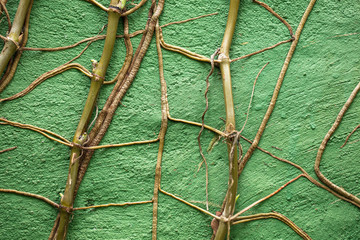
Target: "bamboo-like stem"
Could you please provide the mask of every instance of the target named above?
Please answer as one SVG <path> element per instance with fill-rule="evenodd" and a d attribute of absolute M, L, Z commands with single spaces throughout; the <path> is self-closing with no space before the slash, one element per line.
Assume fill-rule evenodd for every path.
<path fill-rule="evenodd" d="M 22 55 L 21 47 L 27 46 L 26 45 L 28 39 L 29 27 L 31 9 L 33 4 L 33 0 L 31 0 L 28 9 L 24 24 L 22 36 L 21 34 L 21 40 L 19 46 L 20 47 L 13 58 L 8 65 L 6 72 L 3 75 L 0 81 L 0 93 L 5 89 L 12 79 L 15 73 L 18 64 Z"/>
<path fill-rule="evenodd" d="M 136 75 L 138 71 L 143 58 L 149 46 L 155 29 L 155 25 L 162 11 L 164 4 L 164 0 L 159 0 L 157 7 L 155 1 L 156 0 L 152 0 L 152 4 L 149 11 L 148 20 L 143 36 L 135 53 L 130 66 L 126 67 L 126 72 L 120 76 L 118 81 L 98 117 L 96 121 L 95 125 L 91 131 L 90 136 L 90 146 L 98 145 L 101 140 L 105 134 L 109 126 L 117 108 L 126 92 L 134 80 Z M 83 158 L 79 172 L 79 176 L 76 189 L 78 189 L 83 177 L 84 176 L 91 158 L 93 151 L 88 151 Z M 125 39 L 129 42 L 129 34 Z"/>
<path fill-rule="evenodd" d="M 133 49 L 129 35 L 129 30 L 128 21 L 127 17 L 123 17 L 124 33 L 125 37 L 124 37 L 126 49 L 126 55 L 124 63 L 122 68 L 116 77 L 117 82 L 112 91 L 108 99 L 99 115 L 96 119 L 96 122 L 89 135 L 90 137 L 90 141 L 86 146 L 97 146 L 103 138 L 99 137 L 99 132 L 104 125 L 104 122 L 108 114 L 109 110 L 111 104 L 113 99 L 117 92 L 116 90 L 123 81 L 129 69 L 133 55 Z M 78 176 L 77 185 L 75 189 L 74 198 L 76 195 L 79 187 L 86 172 L 88 166 L 90 162 L 91 157 L 94 151 L 90 150 L 91 151 L 86 151 L 84 156 L 80 167 Z"/>
<path fill-rule="evenodd" d="M 236 127 L 235 120 L 234 104 L 233 102 L 231 78 L 230 67 L 230 61 L 229 52 L 235 28 L 239 8 L 240 0 L 231 0 L 230 3 L 227 23 L 222 43 L 220 49 L 219 55 L 221 75 L 222 75 L 224 98 L 225 102 L 226 118 L 225 133 L 229 134 L 234 131 Z M 238 182 L 238 167 L 237 150 L 233 143 L 237 140 L 233 138 L 229 138 L 227 142 L 228 146 L 229 170 L 228 190 L 225 199 L 226 197 L 224 208 L 222 214 L 222 218 L 228 219 L 233 214 L 235 206 Z M 225 239 L 228 232 L 228 224 L 224 221 L 220 221 L 219 226 L 214 237 L 215 240 Z"/>
<path fill-rule="evenodd" d="M 164 4 L 164 0 L 160 0 L 156 6 L 156 0 L 152 0 L 152 4 L 150 8 L 146 27 L 142 38 L 133 58 L 132 57 L 132 48 L 129 35 L 128 34 L 128 28 L 127 24 L 124 24 L 124 31 L 126 48 L 130 50 L 127 54 L 125 66 L 122 73 L 117 76 L 118 80 L 102 111 L 99 116 L 94 127 L 90 133 L 91 141 L 88 145 L 92 146 L 96 145 L 100 142 L 106 131 L 122 98 L 133 81 L 138 71 L 143 58 L 150 44 L 155 28 L 155 26 L 162 11 Z M 83 159 L 79 173 L 76 189 L 78 189 L 89 164 L 93 151 L 88 151 L 85 155 Z"/>
<path fill-rule="evenodd" d="M 10 31 L 8 35 L 7 36 L 7 40 L 5 43 L 1 53 L 0 54 L 0 75 L 2 75 L 8 64 L 10 60 L 15 53 L 19 46 L 21 39 L 20 35 L 22 31 L 23 27 L 30 5 L 33 2 L 30 0 L 20 0 L 16 14 Z"/>
<path fill-rule="evenodd" d="M 156 45 L 158 54 L 159 70 L 160 79 L 161 87 L 161 126 L 160 131 L 158 136 L 159 140 L 159 144 L 157 160 L 155 171 L 155 177 L 153 195 L 153 209 L 152 232 L 152 240 L 156 240 L 157 238 L 158 206 L 158 200 L 159 192 L 161 181 L 161 166 L 163 151 L 165 143 L 165 135 L 167 130 L 168 120 L 167 116 L 168 108 L 167 91 L 167 87 L 166 82 L 164 76 L 163 62 L 163 58 L 160 43 L 160 34 L 159 19 L 156 24 L 155 30 L 156 34 Z"/>
<path fill-rule="evenodd" d="M 91 83 L 89 93 L 77 128 L 73 140 L 73 144 L 83 145 L 87 139 L 87 129 L 93 110 L 95 106 L 100 89 L 103 83 L 113 50 L 114 47 L 120 14 L 116 11 L 108 11 L 108 27 L 102 55 L 98 65 L 93 70 L 93 76 L 91 79 Z M 57 230 L 54 237 L 57 240 L 66 238 L 68 224 L 70 219 L 71 209 L 73 206 L 74 198 L 74 194 L 80 162 L 79 161 L 82 151 L 80 147 L 76 146 L 71 148 L 70 158 L 69 173 L 63 197 L 61 199 L 60 218 Z M 111 0 L 110 4 L 115 6 L 120 2 L 117 0 Z"/>

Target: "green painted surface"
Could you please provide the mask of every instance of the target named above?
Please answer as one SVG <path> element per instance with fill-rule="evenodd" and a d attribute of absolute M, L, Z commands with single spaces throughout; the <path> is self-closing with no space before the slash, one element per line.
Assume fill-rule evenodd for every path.
<path fill-rule="evenodd" d="M 317 2 L 307 22 L 285 79 L 275 109 L 259 145 L 280 157 L 286 158 L 298 164 L 315 177 L 313 169 L 317 148 L 359 79 L 360 74 L 359 51 L 360 4 L 356 1 L 334 1 L 326 0 Z M 58 203 L 64 189 L 68 169 L 69 149 L 36 133 L 8 126 L 0 126 L 0 150 L 17 145 L 17 149 L 0 155 L 0 186 L 43 195 Z M 158 144 L 98 150 L 94 156 L 75 202 L 76 206 L 147 200 L 151 200 Z M 360 210 L 350 204 L 340 200 L 302 178 L 267 201 L 251 209 L 247 214 L 276 211 L 286 215 L 314 239 L 358 239 L 360 235 Z M 25 97 L 0 105 L 0 116 L 11 120 L 34 125 L 54 131 L 68 139 L 72 138 L 86 98 L 90 82 L 82 73 L 71 70 L 46 81 Z M 118 110 L 102 144 L 151 139 L 156 137 L 160 127 L 160 84 L 158 76 L 156 48 L 153 41 L 136 78 Z M 54 47 L 68 45 L 87 37 L 94 36 L 107 21 L 106 13 L 84 1 L 35 1 L 31 15 L 28 47 Z M 179 123 L 169 122 L 162 168 L 162 188 L 205 208 L 205 168 L 196 171 L 201 160 L 196 139 L 199 128 Z M 181 1 L 171 0 L 165 2 L 161 24 L 215 12 L 217 15 L 163 29 L 165 41 L 208 56 L 220 45 L 228 11 L 228 1 Z M 258 80 L 248 122 L 243 133 L 248 138 L 254 137 L 267 107 L 289 46 L 285 44 L 272 50 L 232 64 L 232 74 L 237 125 L 239 130 L 244 121 L 253 82 L 257 73 L 266 62 L 270 62 Z M 151 239 L 152 204 L 79 211 L 75 213 L 69 229 L 68 239 Z M 179 54 L 163 50 L 171 116 L 199 122 L 205 106 L 204 93 L 206 76 L 211 66 L 196 62 Z M 0 239 L 46 239 L 50 233 L 57 211 L 41 201 L 16 195 L 1 193 L 0 198 Z M 345 116 L 342 123 L 330 141 L 324 155 L 321 169 L 328 178 L 352 193 L 359 194 L 359 132 L 355 133 L 346 147 L 339 149 L 347 135 L 359 122 L 360 105 L 358 96 Z M 288 31 L 279 21 L 258 5 L 246 0 L 241 3 L 231 54 L 232 59 L 288 39 Z M 238 210 L 267 195 L 297 175 L 299 171 L 256 150 L 240 178 Z M 158 239 L 209 239 L 212 231 L 210 227 L 211 218 L 167 196 L 159 195 L 159 214 Z M 82 50 L 82 46 L 65 51 L 48 53 L 24 52 L 15 77 L 1 97 L 9 96 L 23 89 L 37 77 L 76 56 Z M 209 189 L 210 211 L 218 211 L 226 191 L 228 172 L 225 143 L 218 143 L 211 153 L 205 154 L 209 164 Z M 232 227 L 232 239 L 300 239 L 286 225 L 276 220 L 260 220 Z M 224 124 L 219 118 L 225 116 L 220 75 L 217 69 L 210 79 L 211 85 L 209 95 L 210 108 L 205 120 L 207 124 L 220 129 Z M 275 1 L 266 2 L 290 23 L 295 30 L 309 1 Z M 120 68 L 125 55 L 123 41 L 119 39 L 106 77 L 111 80 Z M 98 40 L 76 61 L 91 69 L 90 59 L 100 59 L 103 43 Z M 131 32 L 144 27 L 150 2 L 129 18 Z M 100 96 L 99 105 L 100 110 L 113 86 L 104 86 Z M 201 142 L 206 149 L 214 135 L 205 131 Z M 8 1 L 7 6 L 12 17 L 17 9 L 17 1 Z M 6 34 L 6 24 L 4 18 L 1 24 L 1 34 Z M 135 48 L 141 38 L 136 37 L 131 40 Z M 243 143 L 245 151 L 250 145 Z"/>

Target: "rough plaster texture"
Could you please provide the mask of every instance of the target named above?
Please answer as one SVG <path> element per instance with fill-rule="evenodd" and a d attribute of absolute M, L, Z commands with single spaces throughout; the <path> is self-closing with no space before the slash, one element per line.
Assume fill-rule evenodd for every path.
<path fill-rule="evenodd" d="M 360 5 L 358 1 L 335 1 L 326 0 L 317 2 L 307 22 L 283 84 L 277 104 L 260 143 L 262 147 L 281 157 L 286 158 L 300 165 L 314 177 L 313 165 L 318 147 L 342 106 L 359 80 L 360 16 Z M 59 193 L 63 192 L 68 169 L 68 148 L 45 138 L 37 133 L 8 126 L 0 126 L 0 149 L 17 146 L 16 150 L 0 154 L 0 186 L 43 195 L 55 201 L 60 201 Z M 147 145 L 98 150 L 94 156 L 75 202 L 76 207 L 115 202 L 151 200 L 158 143 Z M 315 239 L 358 239 L 360 235 L 360 214 L 359 209 L 318 188 L 305 179 L 300 179 L 269 200 L 251 209 L 247 214 L 276 211 L 286 215 Z M 0 105 L 0 115 L 11 120 L 47 128 L 71 140 L 89 88 L 89 79 L 72 69 L 48 80 L 25 97 Z M 124 99 L 102 143 L 116 143 L 155 138 L 160 128 L 160 86 L 158 75 L 155 42 L 152 43 L 136 79 Z M 54 47 L 67 45 L 96 34 L 107 21 L 106 13 L 84 1 L 50 1 L 35 1 L 32 11 L 28 47 Z M 199 128 L 170 121 L 166 141 L 162 170 L 162 188 L 205 207 L 205 168 L 196 171 L 201 160 L 196 139 Z M 165 3 L 161 24 L 215 12 L 219 15 L 164 28 L 164 40 L 209 57 L 220 44 L 226 20 L 229 1 L 182 1 L 170 0 Z M 254 79 L 259 70 L 267 61 L 271 62 L 259 77 L 248 122 L 243 133 L 248 138 L 254 137 L 270 100 L 274 86 L 289 47 L 288 43 L 272 50 L 232 64 L 232 77 L 238 130 L 243 124 Z M 133 206 L 81 211 L 75 213 L 69 229 L 68 239 L 151 239 L 152 205 Z M 199 63 L 173 52 L 164 51 L 165 77 L 167 81 L 171 116 L 199 122 L 205 106 L 204 98 L 205 78 L 210 68 L 209 64 Z M 38 200 L 10 194 L 0 194 L 0 239 L 47 239 L 57 211 Z M 346 136 L 359 122 L 360 105 L 358 96 L 327 146 L 321 166 L 322 172 L 338 185 L 355 194 L 359 194 L 359 132 L 355 133 L 346 147 L 340 150 Z M 231 51 L 232 58 L 252 52 L 289 38 L 287 29 L 264 9 L 248 0 L 241 2 L 238 21 Z M 299 171 L 256 150 L 239 181 L 239 199 L 236 206 L 239 210 L 273 191 L 297 175 Z M 167 196 L 160 195 L 158 239 L 209 239 L 211 235 L 210 223 L 211 218 Z M 15 77 L 1 97 L 9 96 L 23 89 L 38 76 L 69 60 L 81 51 L 82 46 L 65 51 L 48 53 L 24 52 Z M 206 153 L 209 165 L 209 189 L 210 211 L 217 212 L 225 194 L 228 175 L 225 144 L 219 142 L 210 153 Z M 276 220 L 260 220 L 232 227 L 232 239 L 300 239 L 286 225 Z M 211 84 L 209 96 L 210 108 L 205 123 L 220 129 L 224 124 L 220 118 L 225 116 L 219 70 L 210 79 Z M 265 1 L 296 29 L 308 1 L 275 1 Z M 119 38 L 107 76 L 108 80 L 116 75 L 124 58 L 124 42 Z M 78 61 L 90 69 L 90 59 L 99 59 L 103 42 L 94 42 Z M 150 2 L 129 18 L 131 32 L 143 28 Z M 99 101 L 100 110 L 113 86 L 104 86 Z M 201 142 L 206 149 L 214 135 L 205 131 Z M 10 0 L 7 5 L 13 18 L 18 1 Z M 3 19 L 0 32 L 5 35 L 6 25 Z M 131 40 L 136 47 L 140 37 Z M 245 150 L 250 145 L 242 143 Z"/>

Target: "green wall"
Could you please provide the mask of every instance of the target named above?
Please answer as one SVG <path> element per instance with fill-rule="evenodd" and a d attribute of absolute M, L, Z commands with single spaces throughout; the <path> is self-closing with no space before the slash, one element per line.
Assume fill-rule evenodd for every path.
<path fill-rule="evenodd" d="M 349 95 L 360 79 L 359 51 L 360 47 L 360 1 L 337 1 L 326 0 L 317 2 L 306 24 L 282 86 L 276 106 L 259 145 L 278 156 L 299 164 L 315 178 L 313 167 L 318 147 Z M 0 126 L 0 150 L 17 145 L 17 149 L 0 155 L 0 187 L 40 194 L 58 202 L 64 189 L 68 170 L 69 149 L 34 132 L 9 126 Z M 152 198 L 158 143 L 97 150 L 78 193 L 75 206 L 148 200 Z M 360 210 L 301 178 L 270 199 L 251 209 L 247 214 L 277 211 L 288 217 L 315 239 L 356 239 L 360 237 Z M 10 102 L 0 103 L 0 117 L 48 129 L 71 140 L 88 93 L 90 82 L 86 76 L 73 69 L 48 80 L 24 97 Z M 156 138 L 160 127 L 160 85 L 156 49 L 153 40 L 134 82 L 122 102 L 102 143 L 118 143 Z M 29 47 L 54 47 L 68 45 L 95 35 L 107 21 L 107 14 L 85 1 L 38 1 L 34 2 L 30 20 Z M 209 57 L 220 45 L 226 22 L 229 1 L 192 0 L 188 1 L 167 0 L 160 20 L 162 24 L 216 12 L 217 15 L 178 25 L 173 25 L 163 29 L 165 41 Z M 162 167 L 162 188 L 205 209 L 205 168 L 196 171 L 201 160 L 196 139 L 200 128 L 169 121 Z M 254 80 L 258 72 L 266 62 L 270 62 L 258 79 L 248 122 L 242 134 L 249 139 L 254 138 L 268 105 L 283 62 L 290 44 L 284 44 L 272 50 L 232 64 L 233 90 L 238 130 L 243 125 Z M 106 208 L 74 212 L 67 239 L 151 239 L 152 204 L 134 206 Z M 199 122 L 205 107 L 205 79 L 210 69 L 209 64 L 197 62 L 179 54 L 164 50 L 164 72 L 168 87 L 168 96 L 171 116 Z M 47 239 L 58 211 L 41 201 L 17 195 L 0 193 L 0 239 Z M 349 132 L 359 123 L 359 97 L 357 97 L 330 141 L 323 157 L 321 168 L 324 174 L 335 183 L 354 194 L 360 194 L 359 132 L 355 133 L 346 147 L 339 149 Z M 241 1 L 238 20 L 230 56 L 234 58 L 263 48 L 289 38 L 288 31 L 282 23 L 261 7 L 249 0 Z M 294 167 L 278 161 L 259 151 L 255 151 L 239 180 L 238 210 L 269 194 L 300 173 Z M 159 207 L 158 239 L 210 239 L 212 231 L 210 227 L 211 218 L 167 196 L 160 194 Z M 24 52 L 14 78 L 0 97 L 9 96 L 22 90 L 40 75 L 68 61 L 82 50 L 84 45 L 69 50 L 54 52 Z M 210 211 L 215 212 L 222 203 L 227 188 L 228 170 L 226 145 L 220 141 L 206 157 L 209 164 L 209 191 Z M 231 239 L 300 239 L 291 229 L 277 220 L 260 220 L 233 226 Z M 225 116 L 221 78 L 217 69 L 210 79 L 209 110 L 205 119 L 207 124 L 220 129 L 224 124 L 222 120 Z M 290 23 L 295 30 L 309 1 L 265 1 Z M 120 69 L 125 53 L 123 39 L 118 39 L 106 79 L 112 79 Z M 90 59 L 100 59 L 103 42 L 98 40 L 76 61 L 91 69 Z M 150 1 L 144 7 L 129 17 L 131 32 L 144 28 Z M 100 110 L 113 87 L 107 84 L 100 93 L 99 104 Z M 202 136 L 202 146 L 206 149 L 215 134 L 205 131 Z M 18 1 L 9 0 L 7 6 L 12 19 L 16 10 Z M 1 21 L 1 34 L 5 35 L 7 29 L 6 18 Z M 131 39 L 135 48 L 140 40 L 139 36 Z M 245 151 L 250 145 L 242 142 Z M 105 6 L 109 1 L 100 0 Z"/>

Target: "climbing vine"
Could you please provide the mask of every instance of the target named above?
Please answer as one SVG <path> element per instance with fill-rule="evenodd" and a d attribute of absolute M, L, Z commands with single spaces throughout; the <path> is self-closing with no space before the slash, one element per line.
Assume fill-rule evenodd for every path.
<path fill-rule="evenodd" d="M 358 34 L 353 26 L 344 27 L 332 26 L 335 32 L 318 30 L 318 20 L 331 8 L 343 23 L 355 15 L 344 18 L 343 9 L 348 11 L 344 2 L 337 8 L 309 1 L 297 5 L 282 2 L 232 1 L 198 7 L 201 2 L 157 1 L 90 1 L 68 2 L 58 6 L 53 2 L 29 1 L 21 0 L 19 4 L 2 1 L 2 37 L 4 44 L 0 59 L 5 55 L 10 61 L 1 61 L 4 72 L 1 82 L 1 173 L 2 235 L 18 239 L 32 234 L 31 238 L 68 239 L 88 238 L 163 239 L 287 238 L 322 239 L 325 235 L 345 239 L 360 233 L 356 225 L 360 203 L 356 182 L 358 174 L 357 168 L 343 168 L 355 164 L 357 139 L 356 96 L 359 89 L 356 64 L 351 57 L 354 53 L 341 48 L 336 51 L 323 46 L 341 46 L 345 40 L 357 44 Z M 30 232 L 16 231 L 26 225 Z M 65 31 L 53 30 L 55 23 Z M 333 228 L 324 230 L 323 222 Z M 332 79 L 318 81 L 319 76 Z"/>

